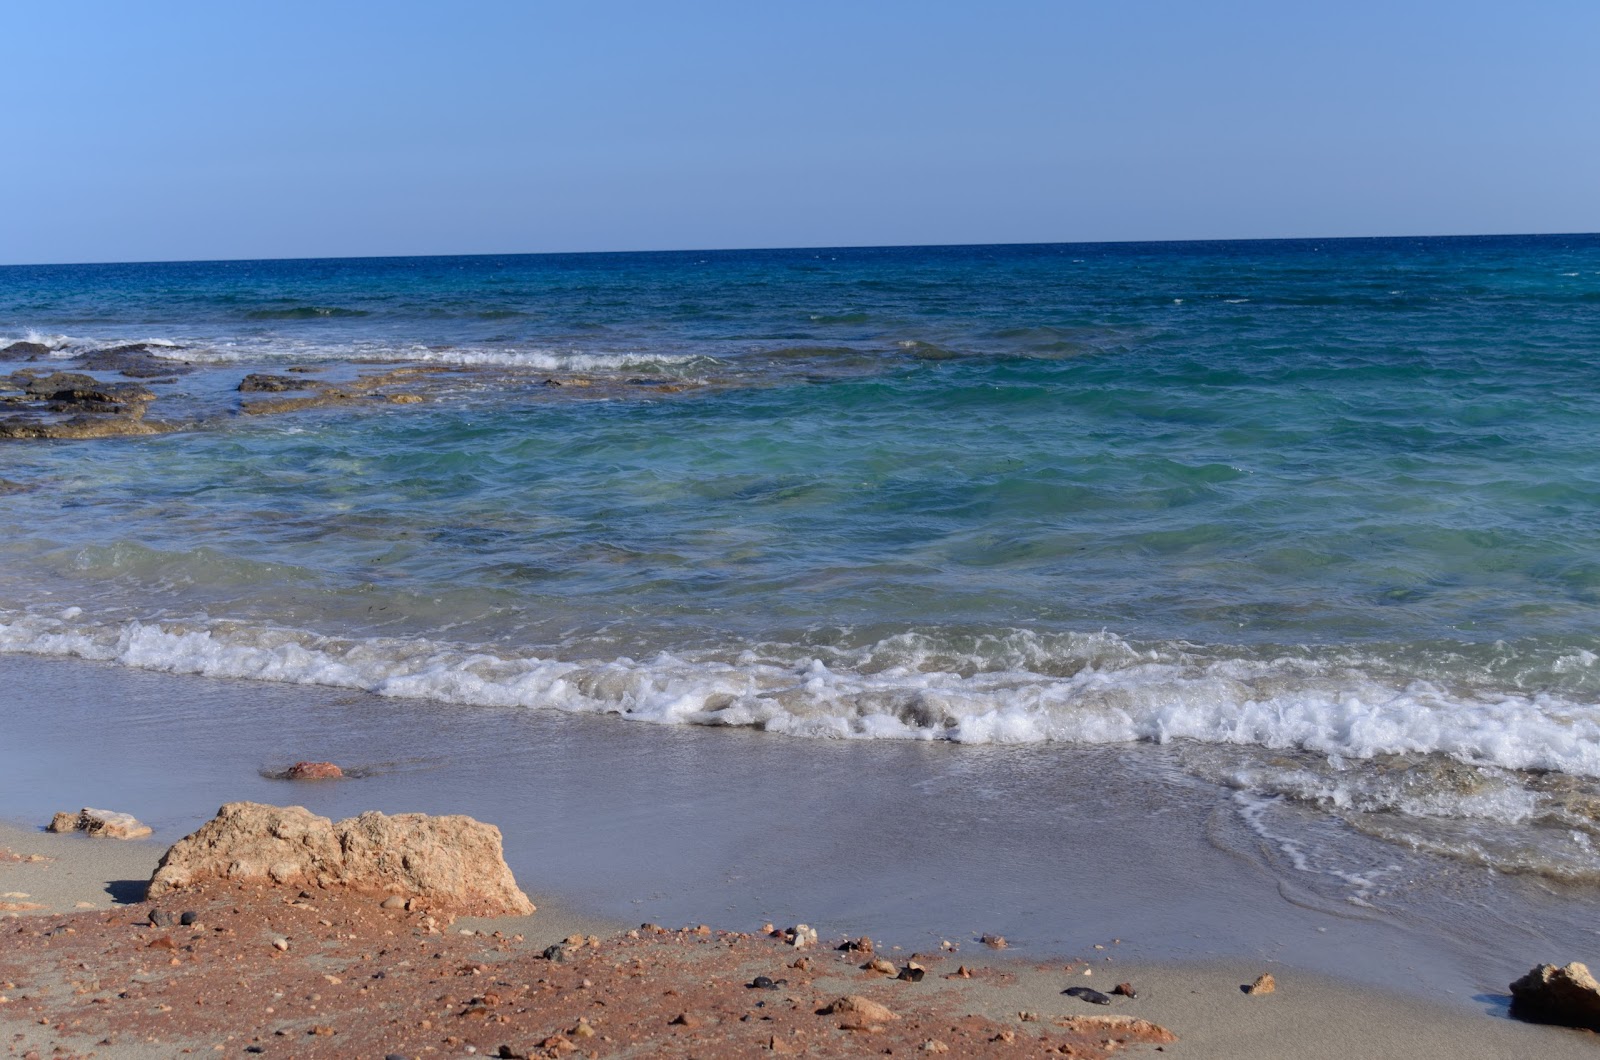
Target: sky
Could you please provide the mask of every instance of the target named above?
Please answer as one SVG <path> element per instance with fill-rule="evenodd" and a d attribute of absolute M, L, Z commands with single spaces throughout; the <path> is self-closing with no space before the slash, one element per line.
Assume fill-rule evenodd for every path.
<path fill-rule="evenodd" d="M 0 4 L 0 138 L 0 263 L 818 246 L 1600 231 L 1600 4 L 1585 0 L 1521 4 L 1461 2 L 1071 2 L 570 0 L 566 2 L 99 2 Z"/>

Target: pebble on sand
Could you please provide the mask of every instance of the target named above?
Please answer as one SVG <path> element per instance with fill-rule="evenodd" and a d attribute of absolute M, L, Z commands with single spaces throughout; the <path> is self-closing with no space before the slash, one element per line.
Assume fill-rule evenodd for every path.
<path fill-rule="evenodd" d="M 1248 995 L 1262 995 L 1274 993 L 1276 988 L 1275 979 L 1270 973 L 1263 973 L 1250 984 L 1242 986 L 1241 990 Z"/>

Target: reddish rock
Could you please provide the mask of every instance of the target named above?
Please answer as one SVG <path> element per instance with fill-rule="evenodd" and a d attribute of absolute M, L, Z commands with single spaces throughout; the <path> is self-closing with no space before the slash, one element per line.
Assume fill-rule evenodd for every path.
<path fill-rule="evenodd" d="M 317 780 L 340 779 L 344 778 L 344 771 L 337 765 L 330 762 L 319 762 L 301 761 L 293 765 L 286 773 L 286 779 L 295 780 Z"/>

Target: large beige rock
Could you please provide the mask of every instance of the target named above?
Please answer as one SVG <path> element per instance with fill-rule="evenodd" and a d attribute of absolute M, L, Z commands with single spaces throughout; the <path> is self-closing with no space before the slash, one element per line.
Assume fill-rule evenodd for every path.
<path fill-rule="evenodd" d="M 518 887 L 503 858 L 501 831 L 466 816 L 367 813 L 335 823 L 298 806 L 282 807 L 239 801 L 222 806 L 214 819 L 166 851 L 147 889 L 150 898 L 213 880 L 238 880 L 302 886 L 341 887 L 359 891 L 420 897 L 434 910 L 464 915 L 526 915 L 536 908 Z"/>
<path fill-rule="evenodd" d="M 1572 962 L 1565 966 L 1540 965 L 1510 985 L 1512 999 L 1510 1015 L 1528 1021 L 1600 1030 L 1600 986 L 1584 963 Z"/>

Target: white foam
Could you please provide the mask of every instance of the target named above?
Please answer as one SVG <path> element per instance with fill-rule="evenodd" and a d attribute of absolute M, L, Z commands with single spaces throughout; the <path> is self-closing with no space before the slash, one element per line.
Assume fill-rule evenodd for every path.
<path fill-rule="evenodd" d="M 557 372 L 615 372 L 649 370 L 684 365 L 717 363 L 714 359 L 701 354 L 566 351 L 547 348 L 509 348 L 463 347 L 439 350 L 419 345 L 392 345 L 369 342 L 318 344 L 274 340 L 260 343 L 232 343 L 174 349 L 169 355 L 154 349 L 153 354 L 202 364 L 228 364 L 270 361 L 342 360 L 367 363 L 374 362 L 422 363 L 474 367 L 501 367 Z"/>
<path fill-rule="evenodd" d="M 329 638 L 301 631 L 226 623 L 97 625 L 57 606 L 53 616 L 0 612 L 0 650 L 99 659 L 152 670 L 361 689 L 380 695 L 481 705 L 608 713 L 654 723 L 749 726 L 798 736 L 873 739 L 936 739 L 967 743 L 1191 741 L 1316 752 L 1334 759 L 1440 753 L 1470 763 L 1600 777 L 1600 707 L 1548 695 L 1448 689 L 1421 680 L 1398 685 L 1352 667 L 1302 659 L 1220 659 L 1136 649 L 1109 633 L 1046 638 L 1021 631 L 972 646 L 986 670 L 936 637 L 911 632 L 851 653 L 769 645 L 743 652 L 663 653 L 647 659 L 564 660 L 418 640 Z"/>

